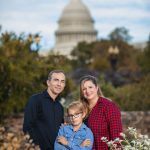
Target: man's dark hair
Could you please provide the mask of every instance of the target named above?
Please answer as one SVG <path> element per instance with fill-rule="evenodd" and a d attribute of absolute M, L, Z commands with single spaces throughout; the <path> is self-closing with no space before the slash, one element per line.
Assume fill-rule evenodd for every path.
<path fill-rule="evenodd" d="M 48 80 L 51 80 L 52 74 L 55 73 L 63 73 L 65 76 L 65 72 L 62 70 L 53 70 L 49 72 L 48 76 Z"/>

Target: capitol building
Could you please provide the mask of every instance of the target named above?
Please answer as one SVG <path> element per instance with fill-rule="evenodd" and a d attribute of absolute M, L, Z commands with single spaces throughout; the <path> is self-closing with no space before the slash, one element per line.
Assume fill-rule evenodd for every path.
<path fill-rule="evenodd" d="M 73 49 L 79 42 L 84 41 L 89 43 L 97 40 L 97 32 L 94 28 L 94 21 L 92 18 L 89 10 L 84 3 L 80 0 L 70 0 L 70 2 L 66 6 L 63 11 L 58 21 L 58 28 L 55 32 L 55 41 L 54 52 L 61 55 L 70 55 L 70 54 Z"/>

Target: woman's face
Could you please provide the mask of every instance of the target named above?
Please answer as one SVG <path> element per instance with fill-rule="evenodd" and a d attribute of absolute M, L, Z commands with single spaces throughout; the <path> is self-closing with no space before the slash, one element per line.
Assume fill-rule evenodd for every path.
<path fill-rule="evenodd" d="M 84 81 L 81 85 L 81 89 L 84 97 L 88 100 L 92 100 L 97 99 L 98 95 L 97 92 L 98 94 L 98 88 L 95 84 L 94 85 L 92 81 L 88 80 L 89 81 Z"/>

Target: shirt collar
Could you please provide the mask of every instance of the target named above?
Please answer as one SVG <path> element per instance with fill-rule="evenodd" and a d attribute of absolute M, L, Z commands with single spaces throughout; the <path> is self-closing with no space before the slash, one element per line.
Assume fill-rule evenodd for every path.
<path fill-rule="evenodd" d="M 83 122 L 78 131 L 81 130 L 86 129 L 86 126 Z M 73 131 L 73 126 L 71 125 L 70 126 L 70 127 Z"/>
<path fill-rule="evenodd" d="M 52 98 L 47 91 L 48 90 L 44 90 L 43 93 L 44 97 L 47 98 L 51 98 L 49 99 L 54 100 Z M 60 100 L 60 96 L 58 95 L 55 100 L 56 101 Z"/>
<path fill-rule="evenodd" d="M 80 128 L 81 129 L 86 129 L 86 126 L 83 122 Z"/>

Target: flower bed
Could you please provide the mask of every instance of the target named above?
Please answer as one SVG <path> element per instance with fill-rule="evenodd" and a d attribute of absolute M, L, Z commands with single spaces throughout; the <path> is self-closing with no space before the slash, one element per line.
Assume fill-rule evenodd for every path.
<path fill-rule="evenodd" d="M 125 132 L 120 134 L 122 138 L 117 138 L 113 141 L 107 141 L 109 140 L 105 137 L 101 137 L 103 138 L 101 140 L 107 144 L 110 149 L 111 150 L 150 150 L 150 140 L 147 135 L 143 135 L 137 132 L 136 128 L 130 127 L 128 127 L 128 128 Z M 117 146 L 120 145 L 119 147 Z"/>

